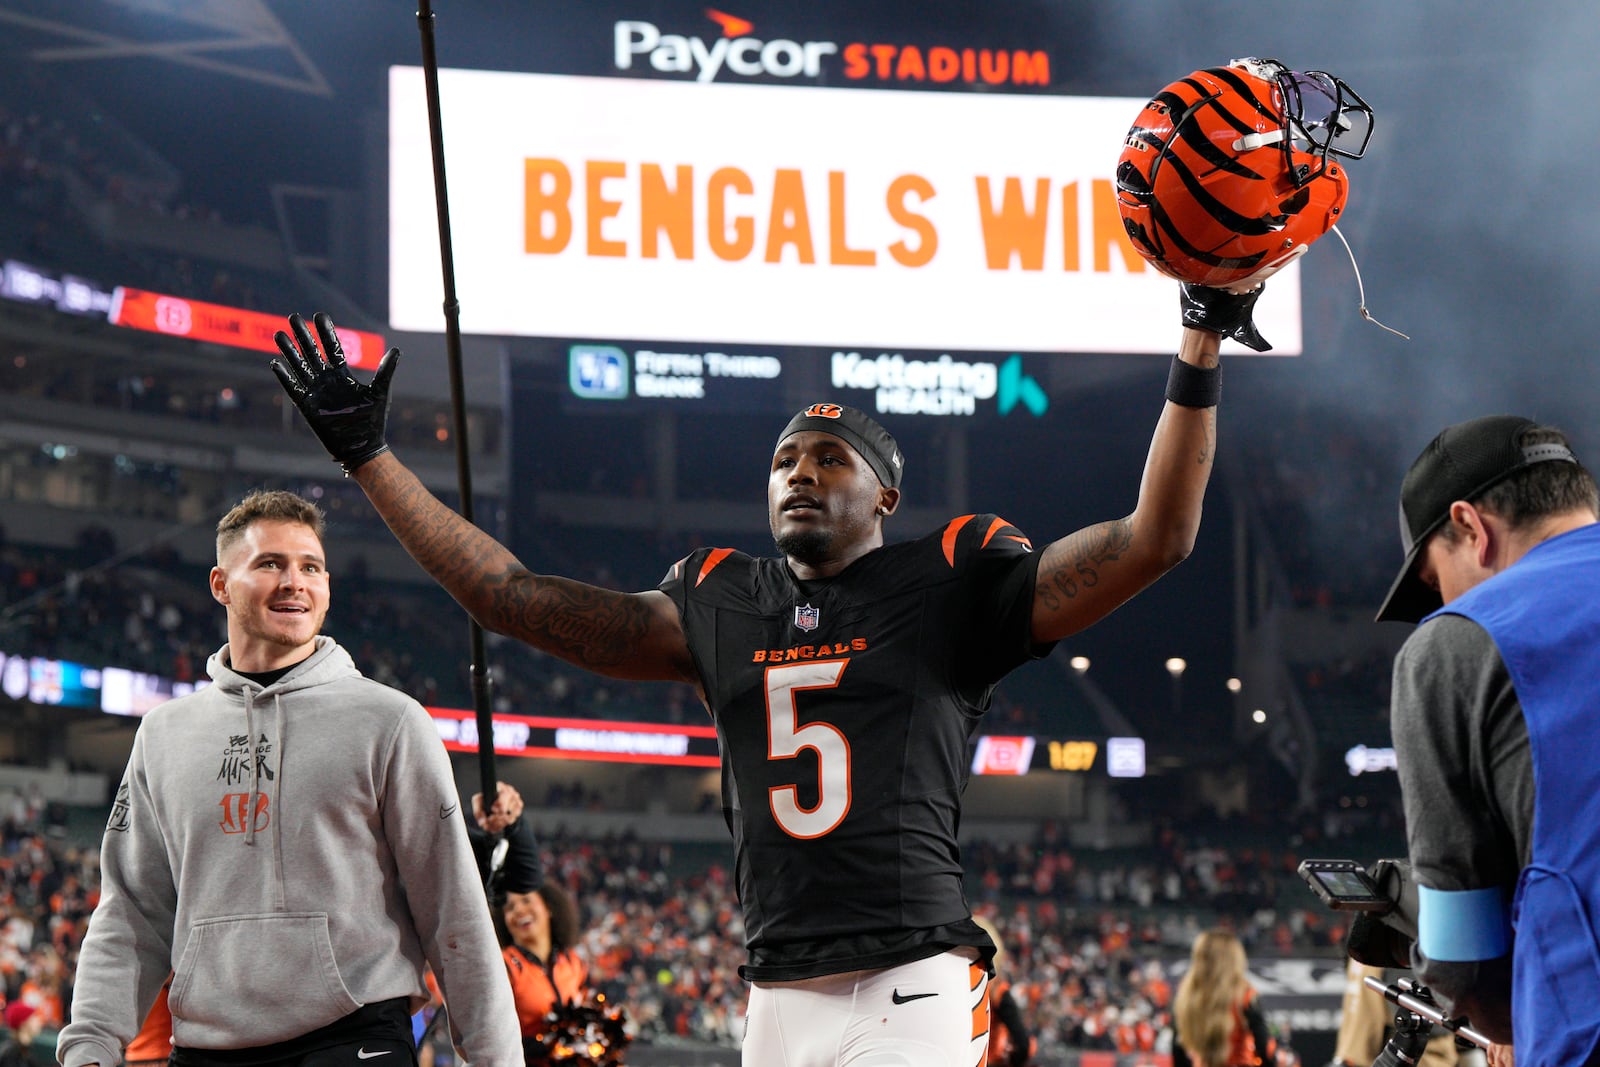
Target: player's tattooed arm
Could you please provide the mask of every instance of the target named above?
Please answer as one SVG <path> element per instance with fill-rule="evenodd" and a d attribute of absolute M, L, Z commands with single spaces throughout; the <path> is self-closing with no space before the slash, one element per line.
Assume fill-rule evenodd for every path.
<path fill-rule="evenodd" d="M 665 595 L 656 591 L 632 594 L 608 590 L 569 579 L 537 574 L 527 569 L 506 548 L 438 500 L 391 452 L 362 464 L 353 474 L 394 535 L 422 567 L 486 629 L 511 636 L 584 668 L 616 677 L 652 680 L 698 681 L 676 609 Z"/>
<path fill-rule="evenodd" d="M 1200 418 L 1202 439 L 1195 457 L 1197 464 L 1208 469 L 1216 454 L 1216 408 L 1206 408 L 1195 411 Z M 1184 345 L 1184 352 L 1188 362 L 1204 369 L 1213 369 L 1220 365 L 1220 355 L 1213 345 L 1209 343 L 1204 331 L 1185 331 L 1200 335 L 1194 338 L 1194 343 Z"/>
<path fill-rule="evenodd" d="M 1188 407 L 1165 402 L 1150 445 L 1134 511 L 1126 518 L 1085 528 L 1047 546 L 1040 561 L 1033 605 L 1033 637 L 1040 642 L 1056 640 L 1084 629 L 1124 603 L 1189 555 L 1197 538 L 1204 494 L 1216 452 L 1216 409 Z M 1220 337 L 1208 331 L 1185 329 L 1178 357 L 1200 367 L 1216 366 Z"/>
<path fill-rule="evenodd" d="M 564 578 L 541 575 L 520 569 L 490 578 L 494 606 L 491 613 L 500 631 L 590 670 L 621 677 L 694 681 L 695 677 L 680 666 L 689 662 L 675 606 L 660 592 L 625 594 Z M 673 665 L 665 672 L 657 663 Z"/>
<path fill-rule="evenodd" d="M 1126 517 L 1084 528 L 1047 546 L 1040 560 L 1034 593 L 1033 614 L 1033 637 L 1041 642 L 1055 640 L 1081 630 L 1108 614 L 1146 583 L 1129 557 L 1134 541 L 1134 528 Z"/>
<path fill-rule="evenodd" d="M 1131 541 L 1131 527 L 1126 519 L 1103 523 L 1079 531 L 1048 548 L 1038 573 L 1037 595 L 1049 611 L 1060 611 L 1067 601 L 1075 600 L 1080 593 L 1098 586 L 1102 567 L 1120 559 Z"/>

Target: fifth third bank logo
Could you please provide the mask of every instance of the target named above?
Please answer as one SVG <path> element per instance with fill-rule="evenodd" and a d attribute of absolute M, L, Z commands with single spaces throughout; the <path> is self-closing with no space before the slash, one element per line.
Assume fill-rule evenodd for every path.
<path fill-rule="evenodd" d="M 1042 417 L 1048 409 L 1049 403 L 1047 394 L 1036 380 L 1023 372 L 1021 356 L 1014 354 L 1000 366 L 998 379 L 997 398 L 998 413 L 1003 416 L 1009 414 L 1020 402 L 1034 417 Z"/>

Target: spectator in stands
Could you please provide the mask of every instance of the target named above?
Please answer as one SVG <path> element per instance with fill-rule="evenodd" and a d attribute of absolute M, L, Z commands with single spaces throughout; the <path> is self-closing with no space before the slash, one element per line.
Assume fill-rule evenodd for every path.
<path fill-rule="evenodd" d="M 588 965 L 577 951 L 579 940 L 579 917 L 574 901 L 558 884 L 548 881 L 536 886 L 506 886 L 505 902 L 498 916 L 503 930 L 503 955 L 513 991 L 526 1061 L 530 1066 L 548 1063 L 547 1051 L 539 1039 L 548 1029 L 547 1015 L 564 1005 L 575 1005 L 584 1000 L 588 992 Z"/>
<path fill-rule="evenodd" d="M 1194 942 L 1189 969 L 1179 984 L 1174 1004 L 1177 1038 L 1173 1046 L 1174 1067 L 1252 1067 L 1259 1063 L 1271 1063 L 1276 1050 L 1246 973 L 1246 958 L 1243 946 L 1232 932 L 1215 928 L 1200 935 Z"/>
<path fill-rule="evenodd" d="M 452 1024 L 469 1061 L 504 1064 L 520 1056 L 511 1001 L 456 796 L 452 770 L 432 720 L 416 701 L 361 677 L 344 649 L 321 632 L 331 598 L 320 509 L 291 492 L 252 493 L 219 521 L 210 589 L 226 610 L 228 641 L 207 664 L 214 685 L 159 707 L 141 722 L 103 841 L 102 896 L 81 949 L 71 1022 L 59 1035 L 58 1058 L 64 1067 L 118 1063 L 171 971 L 174 1067 L 227 1067 L 246 1057 L 296 1061 L 313 1052 L 330 1067 L 370 1058 L 375 1051 L 412 1056 L 411 1010 L 427 1002 L 423 963 L 431 964 L 454 1008 Z"/>
<path fill-rule="evenodd" d="M 0 1029 L 0 1067 L 30 1067 L 34 1062 L 29 1052 L 30 1047 L 40 1034 L 42 1027 L 42 1017 L 34 1007 L 23 1001 L 18 1000 L 6 1005 L 3 1014 L 4 1025 Z"/>

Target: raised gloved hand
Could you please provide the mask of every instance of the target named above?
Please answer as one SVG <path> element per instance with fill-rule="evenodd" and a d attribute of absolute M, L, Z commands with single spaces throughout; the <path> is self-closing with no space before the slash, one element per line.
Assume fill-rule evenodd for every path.
<path fill-rule="evenodd" d="M 279 330 L 274 338 L 284 358 L 271 360 L 270 367 L 317 437 L 347 474 L 388 449 L 385 437 L 390 382 L 397 365 L 400 350 L 392 348 L 382 358 L 370 384 L 362 385 L 349 370 L 330 315 L 319 312 L 312 318 L 322 342 L 320 350 L 301 316 L 293 313 L 288 319 L 294 338 Z"/>
<path fill-rule="evenodd" d="M 1214 332 L 1233 339 L 1258 352 L 1268 351 L 1272 347 L 1261 335 L 1252 320 L 1253 307 L 1266 286 L 1264 282 L 1247 292 L 1241 293 L 1183 282 L 1180 287 L 1180 303 L 1183 325 Z"/>

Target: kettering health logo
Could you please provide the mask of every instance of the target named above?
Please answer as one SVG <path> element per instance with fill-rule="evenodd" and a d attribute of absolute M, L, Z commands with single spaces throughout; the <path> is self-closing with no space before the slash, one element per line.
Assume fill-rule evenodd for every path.
<path fill-rule="evenodd" d="M 569 349 L 569 387 L 574 395 L 583 399 L 616 400 L 626 399 L 629 394 L 629 370 L 627 353 L 614 346 L 588 345 L 572 345 Z"/>
<path fill-rule="evenodd" d="M 1036 380 L 1023 372 L 1021 356 L 1014 354 L 1000 367 L 997 396 L 997 406 L 1000 416 L 1008 415 L 1019 402 L 1035 417 L 1042 417 L 1049 408 L 1048 396 Z"/>
<path fill-rule="evenodd" d="M 879 414 L 967 416 L 976 415 L 979 401 L 995 398 L 999 414 L 1006 415 L 1020 405 L 1035 417 L 1042 417 L 1048 409 L 1048 396 L 1036 380 L 1024 372 L 1021 355 L 1013 354 L 1001 365 L 985 361 L 964 362 L 945 354 L 934 360 L 907 359 L 898 353 L 865 358 L 858 352 L 834 352 L 831 361 L 832 387 L 870 391 L 874 394 L 874 408 Z"/>

